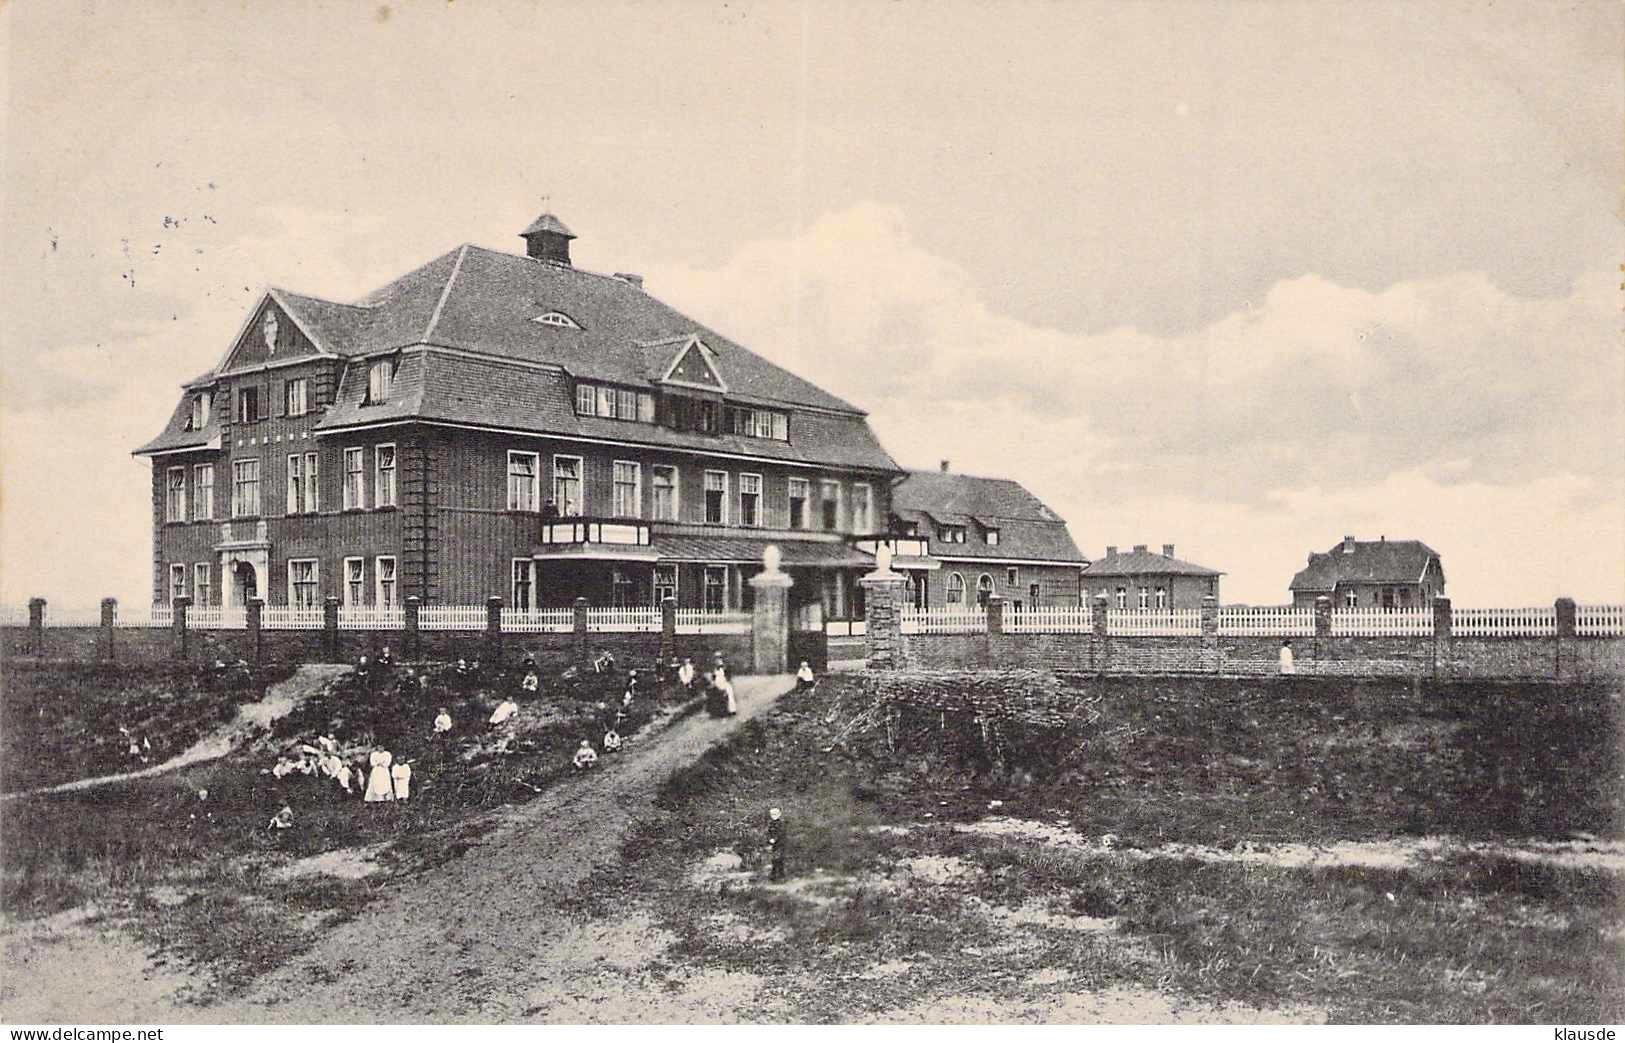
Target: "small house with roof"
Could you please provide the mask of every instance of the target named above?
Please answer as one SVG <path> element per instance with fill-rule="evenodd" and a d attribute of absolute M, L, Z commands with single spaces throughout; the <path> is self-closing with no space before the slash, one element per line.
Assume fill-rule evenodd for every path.
<path fill-rule="evenodd" d="M 1079 605 L 1079 572 L 1087 562 L 1071 538 L 1065 520 L 1016 481 L 952 473 L 944 460 L 938 471 L 911 471 L 891 490 L 893 532 L 919 538 L 918 554 L 894 560 L 893 567 L 909 576 L 914 604 L 922 608 L 983 604 L 996 595 L 1015 607 Z"/>
<path fill-rule="evenodd" d="M 1135 545 L 1129 552 L 1120 552 L 1117 546 L 1107 546 L 1105 556 L 1088 565 L 1082 577 L 1089 598 L 1107 597 L 1110 608 L 1167 610 L 1200 608 L 1204 596 L 1218 597 L 1222 572 L 1176 558 L 1174 544 L 1163 544 L 1160 554 L 1149 551 L 1147 545 Z"/>
<path fill-rule="evenodd" d="M 1429 605 L 1433 597 L 1445 594 L 1445 578 L 1439 554 L 1420 540 L 1361 541 L 1350 535 L 1325 553 L 1310 552 L 1306 567 L 1295 575 L 1289 585 L 1295 607 L 1312 607 L 1320 596 L 1329 597 L 1334 608 L 1414 608 Z"/>

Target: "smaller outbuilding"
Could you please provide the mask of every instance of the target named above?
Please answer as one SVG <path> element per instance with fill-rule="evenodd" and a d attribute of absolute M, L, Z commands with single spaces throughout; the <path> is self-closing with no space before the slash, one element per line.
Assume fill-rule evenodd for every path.
<path fill-rule="evenodd" d="M 1445 578 L 1439 554 L 1420 540 L 1360 541 L 1351 535 L 1325 553 L 1309 553 L 1307 566 L 1295 575 L 1289 585 L 1295 607 L 1312 607 L 1320 596 L 1329 597 L 1334 608 L 1413 608 L 1428 605 L 1433 597 L 1445 594 Z"/>
<path fill-rule="evenodd" d="M 1104 557 L 1090 564 L 1083 572 L 1083 584 L 1090 599 L 1105 596 L 1110 607 L 1117 609 L 1199 609 L 1205 595 L 1219 596 L 1220 571 L 1178 559 L 1173 544 L 1164 544 L 1160 554 L 1148 550 L 1147 545 L 1136 545 L 1130 552 L 1120 552 L 1116 546 L 1108 546 Z"/>

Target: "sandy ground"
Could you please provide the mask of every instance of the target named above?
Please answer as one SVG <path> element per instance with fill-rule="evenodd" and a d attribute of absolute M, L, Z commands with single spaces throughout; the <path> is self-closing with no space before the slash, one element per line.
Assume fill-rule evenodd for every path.
<path fill-rule="evenodd" d="M 664 973 L 658 988 L 645 980 L 666 939 L 633 917 L 607 924 L 568 920 L 558 907 L 596 867 L 616 861 L 624 834 L 635 820 L 650 813 L 659 784 L 791 688 L 791 677 L 747 678 L 737 680 L 740 713 L 730 720 L 694 715 L 589 774 L 566 781 L 494 822 L 484 841 L 454 861 L 411 879 L 323 938 L 310 952 L 258 982 L 248 995 L 214 1006 L 185 1005 L 189 981 L 151 964 L 137 946 L 82 922 L 33 923 L 5 929 L 0 1020 L 10 1023 L 275 1023 L 583 1021 L 618 1022 L 712 1022 L 762 1018 L 765 1012 L 750 1005 L 756 981 L 747 975 Z"/>
<path fill-rule="evenodd" d="M 249 737 L 268 728 L 270 724 L 292 711 L 304 697 L 319 691 L 328 683 L 351 668 L 343 665 L 325 664 L 306 664 L 298 667 L 293 675 L 268 689 L 262 700 L 239 707 L 234 720 L 202 738 L 180 754 L 160 764 L 133 771 L 76 780 L 49 787 L 0 795 L 0 801 L 25 796 L 85 790 L 116 783 L 152 777 L 225 756 Z"/>

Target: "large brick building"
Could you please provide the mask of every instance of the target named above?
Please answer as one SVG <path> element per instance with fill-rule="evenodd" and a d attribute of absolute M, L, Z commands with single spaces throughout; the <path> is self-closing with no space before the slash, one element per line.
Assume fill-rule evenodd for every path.
<path fill-rule="evenodd" d="M 669 594 L 683 607 L 738 608 L 750 600 L 746 583 L 770 541 L 781 546 L 796 606 L 838 618 L 858 611 L 856 577 L 874 566 L 853 538 L 885 530 L 892 483 L 903 473 L 872 434 L 865 413 L 656 300 L 635 276 L 588 273 L 570 263 L 570 232 L 550 214 L 523 231 L 525 256 L 463 245 L 350 305 L 271 289 L 259 302 L 216 367 L 189 382 L 163 433 L 135 452 L 152 459 L 154 601 L 190 594 L 200 604 L 238 603 L 257 595 L 271 604 L 314 605 L 331 595 L 351 604 L 394 604 L 412 594 L 429 603 L 476 604 L 493 595 L 522 608 L 563 605 L 582 595 L 599 605 L 651 605 Z"/>
<path fill-rule="evenodd" d="M 917 607 L 946 607 L 981 604 L 996 595 L 1015 606 L 1077 606 L 1080 602 L 1080 571 L 1087 563 L 1069 533 L 1064 520 L 1014 480 L 953 474 L 944 460 L 939 471 L 912 471 L 892 490 L 893 531 L 919 536 L 918 556 L 902 555 L 892 566 L 910 576 L 912 597 Z"/>

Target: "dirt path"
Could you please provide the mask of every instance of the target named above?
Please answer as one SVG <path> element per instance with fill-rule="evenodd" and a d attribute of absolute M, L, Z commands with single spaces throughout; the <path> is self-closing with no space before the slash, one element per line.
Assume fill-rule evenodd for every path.
<path fill-rule="evenodd" d="M 722 721 L 698 714 L 674 725 L 653 741 L 636 745 L 598 771 L 560 784 L 501 820 L 482 843 L 459 859 L 406 882 L 398 894 L 374 902 L 355 919 L 339 927 L 304 956 L 259 982 L 247 997 L 223 1006 L 174 1009 L 171 1020 L 199 1022 L 348 1022 L 505 1021 L 546 1015 L 526 994 L 558 973 L 560 964 L 571 959 L 603 960 L 606 954 L 579 944 L 582 924 L 568 922 L 557 908 L 597 866 L 615 862 L 628 826 L 650 810 L 661 782 L 749 719 L 767 710 L 794 682 L 787 676 L 738 680 L 740 713 Z M 625 1019 L 630 1012 L 603 1011 L 601 1020 Z"/>
<path fill-rule="evenodd" d="M 48 787 L 0 795 L 0 801 L 23 797 L 85 790 L 112 784 L 156 776 L 225 756 L 249 734 L 266 729 L 271 723 L 290 712 L 306 697 L 319 691 L 335 678 L 349 670 L 349 666 L 328 664 L 300 665 L 291 677 L 270 687 L 262 700 L 239 707 L 235 719 L 199 740 L 182 753 L 162 763 L 137 770 L 76 780 Z"/>

